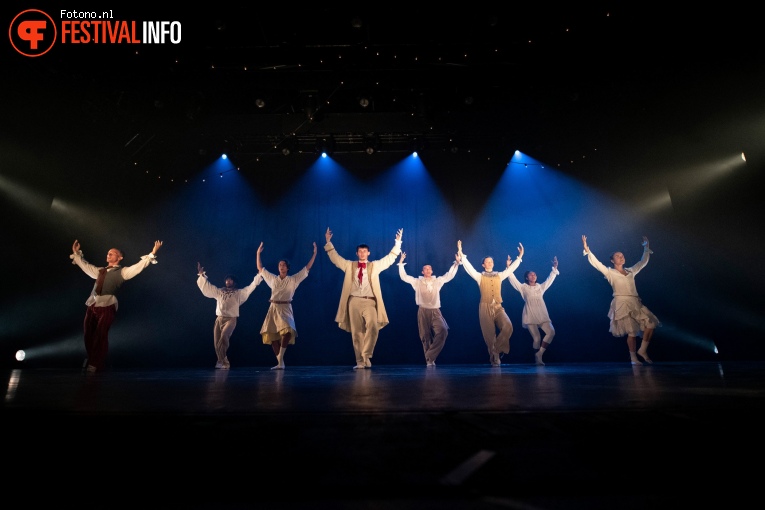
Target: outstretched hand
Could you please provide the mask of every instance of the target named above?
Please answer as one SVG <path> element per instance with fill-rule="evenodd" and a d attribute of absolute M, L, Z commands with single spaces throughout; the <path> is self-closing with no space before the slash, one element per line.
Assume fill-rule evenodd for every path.
<path fill-rule="evenodd" d="M 643 247 L 647 247 L 649 246 L 649 242 L 647 237 L 645 236 L 643 236 L 643 240 L 642 245 Z"/>
<path fill-rule="evenodd" d="M 156 240 L 154 244 L 154 247 L 151 253 L 155 255 L 156 255 L 157 252 L 161 247 L 163 243 L 162 241 L 158 240 Z"/>
<path fill-rule="evenodd" d="M 585 252 L 589 252 L 590 251 L 588 247 L 586 235 L 582 235 L 582 237 L 583 247 Z"/>
<path fill-rule="evenodd" d="M 198 261 L 197 266 L 197 270 L 199 275 L 202 275 L 200 274 L 204 273 L 204 269 Z"/>
<path fill-rule="evenodd" d="M 333 235 L 332 231 L 328 227 L 325 233 L 326 244 L 327 243 L 329 243 Z"/>
<path fill-rule="evenodd" d="M 558 265 L 558 261 L 557 256 L 554 256 L 552 260 L 553 268 L 557 269 Z"/>
<path fill-rule="evenodd" d="M 316 254 L 317 252 L 317 246 L 316 242 L 313 242 L 313 253 Z"/>
<path fill-rule="evenodd" d="M 402 239 L 403 232 L 403 228 L 399 228 L 396 235 L 396 240 L 399 241 Z"/>
<path fill-rule="evenodd" d="M 522 243 L 519 242 L 518 253 L 519 251 L 519 258 L 522 258 L 525 252 L 525 250 L 522 244 Z"/>
<path fill-rule="evenodd" d="M 76 254 L 80 249 L 80 242 L 79 244 L 78 240 L 75 240 L 72 246 L 72 252 Z"/>
<path fill-rule="evenodd" d="M 400 257 L 399 263 L 403 263 L 406 257 L 406 253 L 402 251 Z"/>
<path fill-rule="evenodd" d="M 265 243 L 261 242 L 257 250 L 257 254 L 263 253 L 262 252 L 264 248 L 264 244 Z"/>

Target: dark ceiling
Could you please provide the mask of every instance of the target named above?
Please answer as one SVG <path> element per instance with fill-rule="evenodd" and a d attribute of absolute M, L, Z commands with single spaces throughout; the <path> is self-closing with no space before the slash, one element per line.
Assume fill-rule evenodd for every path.
<path fill-rule="evenodd" d="M 605 149 L 621 142 L 621 129 L 637 130 L 678 117 L 677 97 L 692 97 L 701 82 L 751 60 L 750 33 L 733 25 L 747 14 L 662 12 L 660 16 L 637 8 L 594 3 L 583 7 L 541 5 L 435 13 L 433 8 L 415 7 L 405 11 L 380 7 L 363 9 L 308 7 L 230 9 L 211 7 L 160 12 L 150 8 L 115 14 L 115 18 L 133 20 L 176 20 L 182 23 L 182 43 L 177 45 L 59 47 L 44 57 L 24 60 L 11 56 L 20 69 L 6 84 L 14 89 L 14 107 L 35 102 L 44 115 L 24 115 L 30 129 L 58 138 L 66 125 L 79 143 L 84 139 L 119 164 L 158 168 L 180 177 L 193 170 L 194 162 L 228 149 L 242 166 L 281 154 L 286 146 L 294 153 L 313 153 L 318 139 L 330 139 L 338 153 L 364 153 L 370 139 L 376 139 L 378 152 L 406 152 L 418 141 L 425 150 L 495 152 L 504 158 L 516 147 L 548 163 L 567 161 L 597 147 Z M 670 103 L 676 109 L 662 114 Z"/>

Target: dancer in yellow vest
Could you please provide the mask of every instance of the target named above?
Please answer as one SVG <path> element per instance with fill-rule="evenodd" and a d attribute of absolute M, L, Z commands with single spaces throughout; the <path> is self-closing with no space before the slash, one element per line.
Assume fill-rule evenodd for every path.
<path fill-rule="evenodd" d="M 501 272 L 494 271 L 494 262 L 492 257 L 485 257 L 482 262 L 483 272 L 476 271 L 462 250 L 462 241 L 458 240 L 458 256 L 467 273 L 478 283 L 480 291 L 479 314 L 479 321 L 483 337 L 490 356 L 490 362 L 493 367 L 500 367 L 502 354 L 509 354 L 509 340 L 513 332 L 512 323 L 502 305 L 501 288 L 502 281 L 520 265 L 524 251 L 523 245 L 519 243 L 519 256 L 512 262 L 509 254 L 507 268 Z"/>

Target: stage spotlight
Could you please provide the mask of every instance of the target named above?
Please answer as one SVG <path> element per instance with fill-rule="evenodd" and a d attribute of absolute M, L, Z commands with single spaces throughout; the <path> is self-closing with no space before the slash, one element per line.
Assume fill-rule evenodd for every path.
<path fill-rule="evenodd" d="M 359 104 L 361 107 L 366 109 L 370 104 L 370 100 L 367 96 L 363 96 L 359 98 Z"/>
<path fill-rule="evenodd" d="M 334 151 L 334 138 L 330 135 L 326 136 L 320 136 L 316 138 L 316 143 L 315 148 L 316 152 L 320 154 L 324 157 L 331 155 Z"/>
<path fill-rule="evenodd" d="M 23 350 L 18 350 L 15 355 L 16 360 L 18 361 L 22 361 L 25 359 L 26 355 L 25 351 Z"/>
<path fill-rule="evenodd" d="M 367 135 L 364 140 L 365 146 L 365 152 L 370 155 L 374 154 L 378 150 L 379 140 L 376 135 Z"/>
<path fill-rule="evenodd" d="M 257 98 L 255 101 L 255 105 L 260 109 L 264 108 L 266 103 L 265 104 L 265 100 L 261 98 Z"/>
<path fill-rule="evenodd" d="M 423 138 L 419 136 L 415 136 L 410 139 L 410 146 L 412 153 L 417 154 L 425 148 L 425 144 Z"/>

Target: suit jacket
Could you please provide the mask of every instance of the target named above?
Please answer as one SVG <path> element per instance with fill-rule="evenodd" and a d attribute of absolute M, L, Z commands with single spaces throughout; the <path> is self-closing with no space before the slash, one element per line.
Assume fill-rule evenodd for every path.
<path fill-rule="evenodd" d="M 348 304 L 354 284 L 353 280 L 358 272 L 358 260 L 348 261 L 338 254 L 331 241 L 323 246 L 332 263 L 345 273 L 340 301 L 335 320 L 341 329 L 350 332 L 350 320 L 348 312 Z M 377 317 L 379 328 L 385 327 L 389 322 L 383 300 L 379 279 L 379 274 L 393 264 L 401 252 L 400 243 L 396 243 L 390 253 L 378 260 L 367 262 L 367 275 L 373 293 L 376 298 Z"/>

